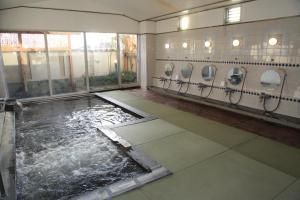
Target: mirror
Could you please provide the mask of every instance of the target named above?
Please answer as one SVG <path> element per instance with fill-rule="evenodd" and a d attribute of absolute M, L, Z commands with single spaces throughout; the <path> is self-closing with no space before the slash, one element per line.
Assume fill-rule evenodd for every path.
<path fill-rule="evenodd" d="M 281 82 L 281 78 L 278 72 L 273 70 L 268 70 L 264 72 L 261 77 L 261 82 L 262 86 L 267 88 L 274 89 L 278 87 L 279 85 L 280 87 Z"/>
<path fill-rule="evenodd" d="M 167 63 L 165 66 L 165 71 L 164 72 L 167 77 L 170 77 L 172 74 L 174 66 L 172 63 Z"/>
<path fill-rule="evenodd" d="M 242 70 L 240 68 L 236 67 L 232 68 L 231 68 L 228 73 L 227 75 L 227 79 L 232 85 L 236 85 L 240 84 L 243 79 L 243 75 L 244 77 Z"/>
<path fill-rule="evenodd" d="M 193 70 L 193 65 L 190 63 L 186 64 L 186 65 L 182 67 L 181 72 L 182 77 L 186 79 L 186 78 L 190 78 L 191 75 Z"/>
<path fill-rule="evenodd" d="M 202 77 L 204 81 L 210 81 L 214 78 L 215 74 L 215 67 L 212 65 L 207 65 L 203 67 L 202 70 Z"/>

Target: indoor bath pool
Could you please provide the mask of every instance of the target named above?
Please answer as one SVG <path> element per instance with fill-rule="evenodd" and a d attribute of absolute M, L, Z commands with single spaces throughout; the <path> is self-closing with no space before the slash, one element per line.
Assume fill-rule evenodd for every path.
<path fill-rule="evenodd" d="M 79 99 L 54 101 L 45 103 L 24 105 L 22 112 L 19 113 L 16 122 L 16 159 L 17 181 L 17 199 L 68 199 L 83 193 L 94 190 L 119 181 L 128 179 L 146 173 L 142 167 L 127 155 L 108 138 L 96 128 L 110 126 L 139 119 L 132 115 L 115 106 L 94 97 L 85 97 Z"/>

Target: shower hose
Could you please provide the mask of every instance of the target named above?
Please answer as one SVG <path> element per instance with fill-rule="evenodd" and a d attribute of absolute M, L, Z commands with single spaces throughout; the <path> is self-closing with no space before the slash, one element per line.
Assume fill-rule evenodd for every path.
<path fill-rule="evenodd" d="M 185 82 L 181 80 L 179 81 L 180 87 L 178 91 L 178 94 L 181 94 L 186 95 L 189 89 L 191 81 L 191 79 L 194 67 L 193 66 L 189 77 L 188 82 Z M 181 93 L 181 91 L 183 84 L 184 84 L 187 83 L 187 87 L 185 91 Z"/>
<path fill-rule="evenodd" d="M 267 112 L 271 113 L 276 111 L 279 107 L 281 103 L 283 90 L 285 83 L 287 75 L 288 74 L 284 71 L 283 83 L 282 83 L 280 92 L 279 99 L 277 103 L 276 107 L 270 110 L 267 109 L 266 104 L 266 98 L 263 98 L 263 108 L 265 112 Z"/>
<path fill-rule="evenodd" d="M 210 89 L 207 95 L 203 96 L 203 93 L 204 87 L 201 87 L 200 90 L 200 95 L 201 97 L 206 98 L 210 96 L 213 89 L 216 75 L 217 69 L 216 67 L 215 70 L 215 71 L 212 83 L 210 86 Z"/>
<path fill-rule="evenodd" d="M 241 88 L 239 97 L 237 101 L 235 102 L 233 102 L 232 98 L 232 94 L 235 92 L 229 92 L 229 99 L 230 103 L 234 105 L 238 105 L 240 102 L 242 98 L 244 89 L 245 82 L 247 75 L 247 69 L 245 67 L 241 67 L 244 71 L 245 73 L 245 77 L 244 75 L 242 86 Z"/>

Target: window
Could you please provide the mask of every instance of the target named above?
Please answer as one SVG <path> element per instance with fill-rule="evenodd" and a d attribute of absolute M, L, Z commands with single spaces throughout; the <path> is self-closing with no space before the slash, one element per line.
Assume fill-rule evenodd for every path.
<path fill-rule="evenodd" d="M 89 82 L 91 91 L 104 88 L 108 88 L 115 85 L 118 85 L 118 78 L 117 47 L 117 33 L 86 33 L 88 57 Z"/>
<path fill-rule="evenodd" d="M 48 77 L 46 56 L 45 47 L 44 34 L 40 33 L 0 33 L 1 41 L 1 47 L 2 55 L 4 62 L 4 69 L 6 77 L 7 85 L 9 91 L 10 97 L 17 98 L 21 98 L 41 96 L 49 95 Z"/>
<path fill-rule="evenodd" d="M 137 59 L 137 47 L 138 49 L 137 42 L 137 35 L 127 34 L 121 34 L 119 35 L 120 45 L 120 58 L 121 78 L 121 83 L 125 84 L 136 83 L 137 83 L 137 70 L 138 66 Z"/>
<path fill-rule="evenodd" d="M 235 7 L 227 8 L 226 11 L 226 15 L 225 22 L 228 23 L 235 23 L 240 22 L 241 11 L 241 7 L 239 6 L 240 7 Z"/>
<path fill-rule="evenodd" d="M 180 24 L 179 22 L 180 26 L 180 28 L 179 26 L 180 30 L 185 30 L 189 28 L 189 17 L 187 16 L 182 17 L 180 19 Z"/>
<path fill-rule="evenodd" d="M 44 32 L 37 31 L 33 32 L 20 32 L 4 33 L 0 32 L 0 60 L 4 63 L 3 68 L 6 77 L 6 83 L 9 95 L 13 98 L 24 98 L 53 95 L 65 93 L 85 91 L 89 89 L 93 91 L 120 87 L 120 85 L 130 86 L 138 84 L 138 38 L 136 34 L 100 33 L 66 32 Z M 2 70 L 0 75 L 4 74 Z"/>
<path fill-rule="evenodd" d="M 49 60 L 51 76 L 53 94 L 56 94 L 72 92 L 82 91 L 86 90 L 85 66 L 84 49 L 84 38 L 83 33 L 79 32 L 78 33 L 64 32 L 52 32 L 47 34 L 48 48 Z"/>

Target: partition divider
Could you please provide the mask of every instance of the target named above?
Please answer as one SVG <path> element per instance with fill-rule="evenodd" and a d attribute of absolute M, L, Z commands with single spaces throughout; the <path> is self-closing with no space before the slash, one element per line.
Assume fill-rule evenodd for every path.
<path fill-rule="evenodd" d="M 89 80 L 89 73 L 88 64 L 88 60 L 87 45 L 86 32 L 84 32 L 84 50 L 85 66 L 85 74 L 87 91 L 89 92 L 90 91 Z"/>
<path fill-rule="evenodd" d="M 54 95 L 53 94 L 52 81 L 51 76 L 51 72 L 49 58 L 49 51 L 48 44 L 47 33 L 44 33 L 45 48 L 46 54 L 47 70 L 48 76 L 49 88 L 50 96 Z"/>
<path fill-rule="evenodd" d="M 5 35 L 4 43 L 0 44 L 1 48 L 1 52 L 6 53 L 16 52 L 20 55 L 23 51 L 26 56 L 26 66 L 23 68 L 21 61 L 16 62 L 14 72 L 11 66 L 15 61 L 13 57 L 1 54 L 8 64 L 2 67 L 6 75 L 13 78 L 5 81 L 8 86 L 9 98 L 17 98 L 17 99 L 53 96 L 60 94 L 72 92 L 78 92 L 76 83 L 71 86 L 67 85 L 68 76 L 72 77 L 76 73 L 81 88 L 80 92 L 85 91 L 89 92 L 113 89 L 134 87 L 138 86 L 140 82 L 140 53 L 138 52 L 140 48 L 139 39 L 137 34 L 115 33 L 116 41 L 110 41 L 102 37 L 100 33 L 98 43 L 92 44 L 89 43 L 89 32 L 80 32 L 81 36 L 80 38 L 83 43 L 75 39 L 71 45 L 70 40 L 66 41 L 59 39 L 56 40 L 49 36 L 64 32 L 37 31 L 33 32 L 25 32 L 20 31 L 16 32 L 0 32 L 0 36 Z M 77 66 L 69 71 L 65 68 L 69 63 L 59 56 L 64 55 L 63 51 L 68 51 L 68 54 L 74 61 Z M 30 56 L 30 51 L 37 53 L 45 53 L 43 63 L 37 55 Z M 13 79 L 20 69 L 22 71 L 22 80 L 17 81 Z M 82 59 L 78 57 L 78 54 L 72 54 L 71 50 L 83 53 Z M 25 90 L 17 88 L 16 84 L 22 84 L 23 82 Z M 23 41 L 22 40 L 23 34 L 32 34 Z M 27 76 L 29 77 L 31 85 L 27 87 Z M 18 34 L 18 40 L 11 36 L 15 34 Z M 90 53 L 92 58 L 98 56 L 97 59 L 90 60 Z M 40 35 L 37 41 L 34 34 Z M 61 54 L 52 54 L 52 52 L 62 52 Z M 104 56 L 108 58 L 99 56 L 102 51 Z M 40 87 L 40 81 L 44 81 L 42 85 Z M 40 91 L 35 91 L 37 87 Z M 69 34 L 69 32 L 64 33 Z"/>

